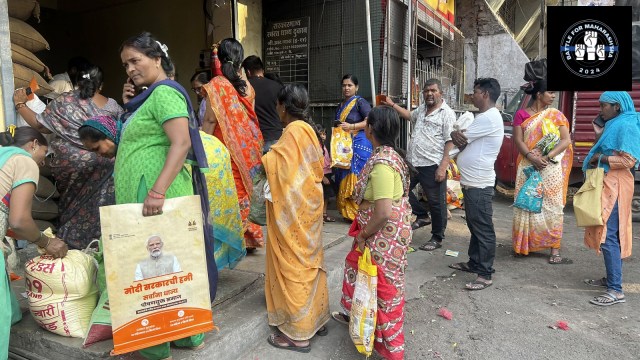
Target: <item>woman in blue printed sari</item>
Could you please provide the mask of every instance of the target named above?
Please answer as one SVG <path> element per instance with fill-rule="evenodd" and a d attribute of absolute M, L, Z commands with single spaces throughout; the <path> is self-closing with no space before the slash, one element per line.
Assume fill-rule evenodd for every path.
<path fill-rule="evenodd" d="M 346 220 L 354 220 L 358 210 L 358 206 L 352 198 L 357 178 L 371 154 L 373 150 L 372 145 L 365 135 L 363 130 L 366 125 L 365 119 L 368 115 L 371 109 L 370 104 L 364 99 L 357 95 L 358 87 L 358 81 L 357 77 L 351 74 L 345 74 L 342 79 L 342 91 L 344 100 L 337 109 L 335 120 L 340 123 L 339 125 L 343 130 L 352 132 L 353 143 L 352 147 L 353 153 L 350 169 L 334 168 L 335 182 L 338 186 L 337 205 L 338 210 Z"/>

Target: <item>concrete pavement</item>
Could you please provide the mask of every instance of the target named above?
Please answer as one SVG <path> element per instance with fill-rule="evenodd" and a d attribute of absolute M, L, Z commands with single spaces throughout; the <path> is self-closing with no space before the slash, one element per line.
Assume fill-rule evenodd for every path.
<path fill-rule="evenodd" d="M 624 262 L 624 279 L 627 303 L 609 307 L 597 307 L 587 302 L 602 290 L 583 284 L 582 279 L 603 277 L 604 271 L 602 257 L 585 248 L 582 242 L 582 230 L 576 226 L 570 205 L 566 212 L 562 254 L 575 262 L 569 265 L 548 265 L 548 252 L 523 258 L 513 258 L 511 247 L 511 201 L 497 196 L 494 202 L 494 219 L 498 240 L 494 286 L 482 291 L 470 292 L 463 289 L 465 283 L 473 279 L 474 275 L 451 270 L 446 266 L 452 262 L 465 261 L 469 235 L 460 209 L 453 211 L 443 248 L 431 252 L 417 251 L 408 255 L 405 334 L 407 359 L 571 359 L 604 358 L 634 359 L 640 354 L 640 306 L 640 269 L 635 256 Z M 197 352 L 173 349 L 173 359 L 248 359 L 252 360 L 289 359 L 362 359 L 355 349 L 344 327 L 334 321 L 328 323 L 329 336 L 312 338 L 312 353 L 303 354 L 273 348 L 265 341 L 271 330 L 267 324 L 263 287 L 264 249 L 250 255 L 234 269 L 221 272 L 218 296 L 214 308 L 214 318 L 219 331 L 207 334 L 206 348 Z M 28 317 L 12 329 L 12 346 L 39 356 L 23 356 L 34 359 L 104 359 L 112 345 L 108 340 L 84 350 L 79 349 L 80 340 L 63 338 L 39 330 Z M 349 224 L 338 222 L 324 226 L 325 257 L 332 310 L 338 310 L 344 257 L 351 246 L 351 240 L 345 237 Z M 413 246 L 417 247 L 428 240 L 431 231 L 428 225 L 414 234 Z M 441 306 L 453 312 L 453 320 L 448 321 L 436 315 Z M 566 321 L 571 328 L 567 331 L 550 329 L 559 320 Z M 443 255 L 447 249 L 459 251 L 458 258 Z M 634 227 L 634 240 L 640 233 Z"/>

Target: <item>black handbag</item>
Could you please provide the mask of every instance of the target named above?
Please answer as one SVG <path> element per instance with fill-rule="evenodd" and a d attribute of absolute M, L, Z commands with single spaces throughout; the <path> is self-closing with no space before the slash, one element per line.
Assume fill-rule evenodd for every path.
<path fill-rule="evenodd" d="M 547 59 L 541 59 L 539 60 L 532 61 L 525 64 L 525 73 L 523 79 L 528 82 L 533 81 L 542 80 L 546 79 L 547 73 Z"/>

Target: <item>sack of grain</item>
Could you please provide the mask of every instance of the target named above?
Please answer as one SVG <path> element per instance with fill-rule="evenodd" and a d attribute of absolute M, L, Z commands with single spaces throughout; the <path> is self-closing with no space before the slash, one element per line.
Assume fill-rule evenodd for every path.
<path fill-rule="evenodd" d="M 40 33 L 24 21 L 10 17 L 9 22 L 10 38 L 11 42 L 20 46 L 34 53 L 43 50 L 49 50 L 50 48 L 48 43 Z"/>
<path fill-rule="evenodd" d="M 36 72 L 41 73 L 45 71 L 45 66 L 43 62 L 34 55 L 34 54 L 20 46 L 12 43 L 11 45 L 12 57 L 13 62 L 24 66 Z"/>
<path fill-rule="evenodd" d="M 57 199 L 60 195 L 52 181 L 47 178 L 43 176 L 39 176 L 38 186 L 35 195 L 37 197 L 41 200 Z"/>
<path fill-rule="evenodd" d="M 28 87 L 32 78 L 35 77 L 37 82 L 40 89 L 36 90 L 35 93 L 40 96 L 43 96 L 53 91 L 53 88 L 37 73 L 20 64 L 13 63 L 14 83 L 15 88 Z"/>
<path fill-rule="evenodd" d="M 51 230 L 54 234 L 57 230 L 56 228 L 51 222 L 43 220 L 34 220 L 34 221 L 41 232 L 47 229 L 51 229 Z"/>
<path fill-rule="evenodd" d="M 40 220 L 52 220 L 58 217 L 59 211 L 57 204 L 52 200 L 50 199 L 46 201 L 41 201 L 34 197 L 32 204 L 32 218 Z"/>
<path fill-rule="evenodd" d="M 64 258 L 56 259 L 48 255 L 42 255 L 30 260 L 25 264 L 26 292 L 29 302 L 29 308 L 33 318 L 42 328 L 59 335 L 83 338 L 87 331 L 92 313 L 98 301 L 98 290 L 95 282 L 97 269 L 93 257 L 79 250 L 70 250 Z"/>
<path fill-rule="evenodd" d="M 28 20 L 32 16 L 37 19 L 38 23 L 40 22 L 40 6 L 37 0 L 8 0 L 8 13 L 10 17 L 16 18 L 22 20 Z"/>

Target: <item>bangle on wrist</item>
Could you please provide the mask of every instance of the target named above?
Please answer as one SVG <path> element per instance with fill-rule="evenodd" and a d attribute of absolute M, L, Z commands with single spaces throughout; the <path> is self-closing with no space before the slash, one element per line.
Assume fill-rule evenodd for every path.
<path fill-rule="evenodd" d="M 155 199 L 165 199 L 165 195 L 157 192 L 153 190 L 151 190 L 148 192 L 148 196 Z"/>
<path fill-rule="evenodd" d="M 528 152 L 523 156 L 527 159 L 528 159 L 528 155 L 532 153 L 532 151 L 530 151 Z"/>
<path fill-rule="evenodd" d="M 151 191 L 155 193 L 164 197 L 165 195 L 165 193 L 162 193 L 157 191 L 152 188 L 151 188 L 150 192 Z"/>
<path fill-rule="evenodd" d="M 19 102 L 15 104 L 15 109 L 18 110 L 21 108 L 22 108 L 27 106 L 25 102 Z"/>

